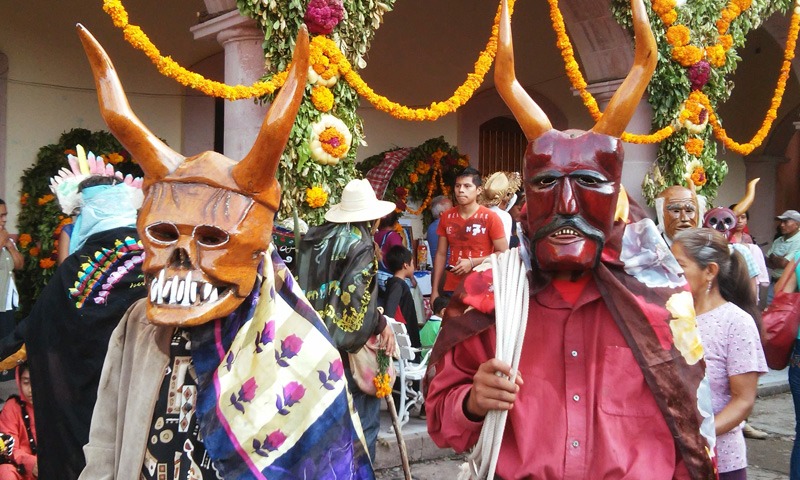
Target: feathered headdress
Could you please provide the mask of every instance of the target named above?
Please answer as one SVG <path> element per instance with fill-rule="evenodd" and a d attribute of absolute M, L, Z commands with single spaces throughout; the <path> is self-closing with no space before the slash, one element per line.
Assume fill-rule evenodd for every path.
<path fill-rule="evenodd" d="M 76 214 L 80 208 L 82 200 L 82 196 L 78 189 L 78 185 L 87 178 L 95 176 L 115 177 L 120 182 L 138 190 L 142 189 L 142 177 L 124 176 L 111 165 L 106 163 L 101 156 L 97 156 L 91 151 L 87 154 L 81 145 L 76 146 L 77 156 L 68 153 L 67 159 L 71 168 L 62 167 L 56 175 L 50 180 L 50 189 L 56 196 L 63 212 L 68 215 Z"/>

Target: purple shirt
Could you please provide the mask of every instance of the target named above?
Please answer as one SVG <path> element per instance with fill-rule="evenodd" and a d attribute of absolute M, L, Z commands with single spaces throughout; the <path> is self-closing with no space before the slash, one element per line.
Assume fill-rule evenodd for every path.
<path fill-rule="evenodd" d="M 706 372 L 711 387 L 713 411 L 717 415 L 731 400 L 729 377 L 751 372 L 763 373 L 768 371 L 757 328 L 752 317 L 733 303 L 728 302 L 715 309 L 697 316 L 697 321 L 705 352 Z M 746 447 L 742 429 L 744 422 L 730 431 L 717 437 L 718 468 L 721 473 L 747 468 Z"/>

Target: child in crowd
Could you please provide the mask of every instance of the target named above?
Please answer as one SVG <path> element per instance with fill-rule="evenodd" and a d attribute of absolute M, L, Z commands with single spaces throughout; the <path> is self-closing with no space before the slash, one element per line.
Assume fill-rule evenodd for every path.
<path fill-rule="evenodd" d="M 412 346 L 417 348 L 421 347 L 419 328 L 414 300 L 406 280 L 412 278 L 414 274 L 414 265 L 411 252 L 402 245 L 395 245 L 388 250 L 383 260 L 387 267 L 391 271 L 393 276 L 387 280 L 385 290 L 380 293 L 385 315 L 392 317 L 397 321 L 405 324 Z"/>
<path fill-rule="evenodd" d="M 16 378 L 20 395 L 11 395 L 6 402 L 0 412 L 0 432 L 13 437 L 13 445 L 9 454 L 8 449 L 0 456 L 4 463 L 0 464 L 0 480 L 32 480 L 38 477 L 38 469 L 36 451 L 36 433 L 31 386 L 28 365 L 22 364 L 16 368 Z"/>
<path fill-rule="evenodd" d="M 432 348 L 440 330 L 442 318 L 451 297 L 444 295 L 435 299 L 432 306 L 433 314 L 424 325 L 420 332 L 420 338 L 423 350 L 422 351 L 423 357 Z"/>

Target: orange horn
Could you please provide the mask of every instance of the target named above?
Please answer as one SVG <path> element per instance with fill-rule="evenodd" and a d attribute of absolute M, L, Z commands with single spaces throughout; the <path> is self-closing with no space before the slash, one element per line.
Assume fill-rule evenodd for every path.
<path fill-rule="evenodd" d="M 159 180 L 177 168 L 186 158 L 174 151 L 149 130 L 132 111 L 116 71 L 109 57 L 100 44 L 82 24 L 76 24 L 78 33 L 92 68 L 96 86 L 101 113 L 110 131 L 130 153 L 145 173 L 145 179 L 147 183 Z"/>
<path fill-rule="evenodd" d="M 552 129 L 552 125 L 544 111 L 540 108 L 519 83 L 515 75 L 514 58 L 512 36 L 507 1 L 503 0 L 501 8 L 501 15 L 498 38 L 498 47 L 495 60 L 495 72 L 494 76 L 495 86 L 498 92 L 510 109 L 515 117 L 529 142 L 534 140 L 547 131 Z"/>
<path fill-rule="evenodd" d="M 258 136 L 250 152 L 232 170 L 232 177 L 240 187 L 247 192 L 256 193 L 270 186 L 277 170 L 281 155 L 286 145 L 305 90 L 309 63 L 309 41 L 307 28 L 303 25 L 298 33 L 290 69 L 287 79 L 266 115 Z"/>
<path fill-rule="evenodd" d="M 632 117 L 649 83 L 655 69 L 657 61 L 657 51 L 656 44 L 646 12 L 643 0 L 631 0 L 635 42 L 634 64 L 626 78 L 615 93 L 600 119 L 592 129 L 592 131 L 616 137 L 621 136 Z"/>
<path fill-rule="evenodd" d="M 754 200 L 755 196 L 755 189 L 756 185 L 760 180 L 760 178 L 756 178 L 748 182 L 745 195 L 738 201 L 733 209 L 737 216 L 743 214 L 748 211 L 752 204 Z"/>

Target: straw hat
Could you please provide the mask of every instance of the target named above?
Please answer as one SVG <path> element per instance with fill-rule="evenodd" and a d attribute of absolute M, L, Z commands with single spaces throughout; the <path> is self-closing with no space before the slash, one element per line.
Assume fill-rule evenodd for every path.
<path fill-rule="evenodd" d="M 483 191 L 483 200 L 482 205 L 491 206 L 499 205 L 503 200 L 510 199 L 519 189 L 521 185 L 521 178 L 519 173 L 515 172 L 504 172 L 500 171 L 490 175 L 484 180 Z"/>
<path fill-rule="evenodd" d="M 395 209 L 395 204 L 387 201 L 378 200 L 370 183 L 365 179 L 354 179 L 347 184 L 343 191 L 340 203 L 332 206 L 325 215 L 325 220 L 335 223 L 349 223 L 361 222 L 379 219 L 387 215 Z"/>

